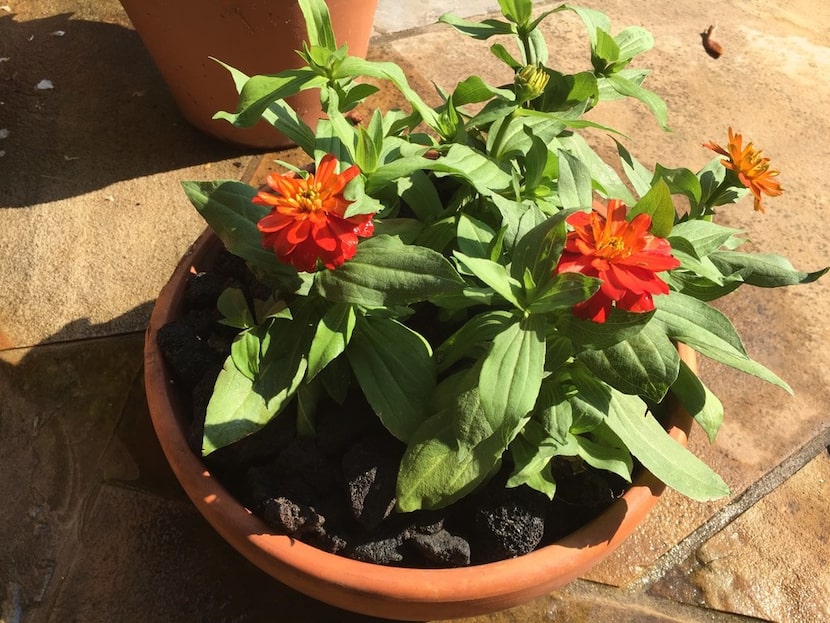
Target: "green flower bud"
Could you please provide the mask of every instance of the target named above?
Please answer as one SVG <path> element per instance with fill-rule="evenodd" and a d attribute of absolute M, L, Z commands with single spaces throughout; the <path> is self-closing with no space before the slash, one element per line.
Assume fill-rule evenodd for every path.
<path fill-rule="evenodd" d="M 524 66 L 516 75 L 515 82 L 517 90 L 517 97 L 522 101 L 529 101 L 535 99 L 543 94 L 549 80 L 549 75 L 541 64 L 531 65 Z"/>

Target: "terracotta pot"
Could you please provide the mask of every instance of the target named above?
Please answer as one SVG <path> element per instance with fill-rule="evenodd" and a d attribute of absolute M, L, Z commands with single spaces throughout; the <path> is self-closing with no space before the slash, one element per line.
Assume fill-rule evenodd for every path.
<path fill-rule="evenodd" d="M 222 247 L 219 240 L 209 230 L 199 238 L 177 268 L 157 300 L 145 338 L 145 384 L 150 413 L 163 450 L 185 491 L 213 527 L 245 557 L 281 582 L 320 601 L 363 614 L 402 620 L 428 620 L 472 616 L 509 608 L 545 594 L 580 576 L 610 554 L 637 528 L 666 487 L 648 472 L 639 473 L 630 489 L 595 520 L 557 542 L 520 557 L 493 563 L 463 568 L 429 570 L 380 566 L 341 557 L 277 534 L 245 508 L 215 480 L 189 448 L 185 436 L 186 420 L 156 341 L 157 329 L 182 314 L 184 287 L 189 272 L 207 269 Z M 693 419 L 680 408 L 673 409 L 668 426 L 671 435 L 684 445 Z M 694 369 L 694 352 L 680 345 L 681 358 Z"/>
<path fill-rule="evenodd" d="M 276 148 L 290 145 L 291 141 L 262 120 L 254 128 L 236 128 L 225 121 L 211 119 L 218 110 L 236 110 L 237 93 L 229 73 L 209 57 L 217 58 L 249 75 L 275 73 L 304 64 L 294 51 L 301 49 L 306 37 L 305 24 L 296 0 L 119 0 L 162 75 L 184 117 L 200 130 L 226 141 L 259 148 Z M 365 57 L 370 39 L 377 0 L 327 0 L 338 45 L 347 42 L 350 54 Z M 313 127 L 319 115 L 319 98 L 317 90 L 309 90 L 289 100 L 304 121 Z"/>

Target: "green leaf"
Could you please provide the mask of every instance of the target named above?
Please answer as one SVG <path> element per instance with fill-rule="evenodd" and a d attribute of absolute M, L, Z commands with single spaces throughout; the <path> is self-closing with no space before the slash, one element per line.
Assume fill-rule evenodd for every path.
<path fill-rule="evenodd" d="M 625 147 L 618 141 L 614 139 L 617 146 L 617 150 L 621 161 L 622 167 L 637 194 L 642 197 L 651 190 L 651 183 L 654 176 L 652 172 L 635 159 Z"/>
<path fill-rule="evenodd" d="M 645 52 L 653 48 L 654 44 L 654 39 L 651 33 L 642 27 L 632 26 L 624 29 L 617 34 L 614 39 L 618 47 L 618 54 L 619 60 L 630 60 L 635 56 Z"/>
<path fill-rule="evenodd" d="M 450 13 L 446 13 L 439 17 L 438 21 L 449 25 L 464 34 L 478 40 L 485 40 L 497 35 L 507 35 L 515 33 L 515 26 L 509 23 L 500 20 L 490 19 L 479 22 L 474 22 L 460 18 Z"/>
<path fill-rule="evenodd" d="M 436 369 L 428 344 L 420 335 L 391 318 L 358 317 L 356 327 L 346 352 L 350 364 L 364 394 L 385 427 L 398 439 L 407 442 L 427 417 L 429 404 L 436 385 Z"/>
<path fill-rule="evenodd" d="M 431 249 L 413 245 L 406 245 L 394 238 L 387 236 L 377 236 L 361 242 L 355 255 L 342 266 L 334 270 L 316 272 L 315 284 L 322 297 L 334 302 L 343 302 L 369 306 L 406 305 L 444 295 L 460 293 L 464 282 L 446 258 Z"/>
<path fill-rule="evenodd" d="M 416 170 L 406 177 L 402 177 L 397 180 L 397 187 L 398 195 L 401 199 L 425 225 L 429 225 L 437 221 L 443 212 L 444 208 L 442 201 L 430 178 L 424 171 Z"/>
<path fill-rule="evenodd" d="M 559 166 L 558 193 L 561 204 L 564 209 L 583 209 L 592 206 L 592 194 L 591 173 L 587 166 L 576 157 L 563 150 L 558 150 Z"/>
<path fill-rule="evenodd" d="M 595 43 L 592 50 L 592 60 L 594 68 L 597 72 L 604 73 L 619 59 L 620 53 L 619 47 L 609 33 L 598 29 L 595 34 Z"/>
<path fill-rule="evenodd" d="M 622 394 L 616 391 L 612 393 L 608 415 L 605 421 L 610 429 L 616 434 L 635 457 L 655 476 L 668 486 L 697 501 L 707 501 L 729 495 L 729 489 L 722 479 L 691 452 L 669 436 L 661 426 L 646 410 L 646 406 L 639 397 Z"/>
<path fill-rule="evenodd" d="M 274 75 L 256 75 L 247 80 L 241 91 L 235 114 L 222 111 L 214 115 L 214 119 L 224 119 L 240 127 L 250 127 L 256 124 L 271 105 L 276 102 L 297 94 L 303 90 L 324 87 L 327 81 L 325 77 L 319 75 L 312 69 L 306 67 L 297 69 L 290 69 Z"/>
<path fill-rule="evenodd" d="M 653 319 L 665 325 L 666 334 L 672 339 L 684 343 L 704 355 L 724 364 L 753 375 L 782 388 L 792 394 L 790 386 L 761 364 L 749 358 L 738 335 L 729 319 L 719 311 L 692 297 L 672 291 L 669 295 L 655 298 L 656 312 Z"/>
<path fill-rule="evenodd" d="M 511 277 L 506 267 L 488 259 L 469 257 L 455 250 L 454 255 L 463 266 L 507 301 L 519 309 L 523 308 L 519 298 L 521 291 L 521 284 Z"/>
<path fill-rule="evenodd" d="M 311 380 L 334 359 L 344 352 L 351 338 L 356 322 L 356 314 L 353 306 L 345 303 L 335 303 L 325 314 L 318 324 L 309 350 L 307 380 Z"/>
<path fill-rule="evenodd" d="M 470 447 L 459 448 L 455 435 L 454 418 L 455 413 L 450 409 L 438 413 L 426 420 L 413 435 L 401 462 L 397 482 L 397 507 L 402 512 L 442 508 L 470 493 L 498 469 L 505 446 L 500 435 L 492 435 Z"/>
<path fill-rule="evenodd" d="M 584 7 L 567 5 L 564 7 L 576 13 L 582 20 L 586 27 L 591 43 L 592 48 L 596 47 L 597 43 L 597 31 L 609 32 L 611 27 L 608 17 L 602 12 Z"/>
<path fill-rule="evenodd" d="M 631 209 L 627 215 L 629 221 L 637 215 L 643 213 L 647 214 L 651 217 L 652 223 L 650 231 L 656 236 L 664 238 L 670 234 L 675 220 L 675 211 L 669 187 L 661 177 L 652 187 Z"/>
<path fill-rule="evenodd" d="M 640 332 L 653 315 L 653 312 L 638 313 L 626 311 L 614 308 L 604 323 L 597 323 L 590 320 L 581 320 L 572 315 L 564 315 L 556 320 L 557 332 L 564 337 L 585 348 L 602 349 L 631 338 Z"/>
<path fill-rule="evenodd" d="M 299 274 L 293 267 L 279 262 L 273 252 L 263 248 L 261 234 L 257 228 L 257 222 L 270 211 L 266 207 L 257 205 L 250 202 L 257 192 L 251 186 L 235 181 L 220 181 L 209 182 L 183 182 L 183 188 L 188 198 L 220 239 L 227 250 L 245 260 L 258 276 L 269 280 L 269 284 L 278 285 L 281 290 L 286 293 L 298 292 L 308 286 L 309 276 Z"/>
<path fill-rule="evenodd" d="M 530 317 L 514 323 L 501 332 L 493 341 L 492 348 L 483 361 L 478 385 L 481 403 L 487 418 L 491 422 L 494 429 L 511 430 L 531 412 L 537 400 L 544 372 L 545 348 L 544 321 L 537 317 Z"/>
<path fill-rule="evenodd" d="M 530 21 L 532 9 L 532 4 L 531 0 L 498 0 L 501 12 L 507 19 L 519 25 L 525 25 Z"/>
<path fill-rule="evenodd" d="M 488 224 L 465 213 L 460 213 L 458 218 L 457 235 L 457 241 L 459 250 L 464 254 L 470 257 L 483 258 L 490 258 L 490 248 L 496 236 L 496 232 Z"/>
<path fill-rule="evenodd" d="M 570 455 L 568 451 L 562 452 L 563 445 L 550 437 L 544 429 L 537 422 L 529 421 L 525 426 L 521 434 L 516 437 L 509 447 L 514 463 L 514 469 L 506 484 L 509 488 L 526 484 L 544 493 L 552 500 L 557 486 L 550 472 L 549 465 L 552 457 L 563 454 Z"/>
<path fill-rule="evenodd" d="M 576 273 L 563 273 L 555 276 L 542 287 L 535 290 L 532 296 L 528 297 L 527 311 L 533 314 L 545 314 L 558 311 L 572 310 L 573 306 L 591 297 L 601 287 L 601 280 L 592 278 Z"/>
<path fill-rule="evenodd" d="M 473 75 L 458 83 L 454 90 L 451 98 L 454 105 L 458 107 L 470 104 L 483 102 L 495 98 L 510 100 L 515 99 L 512 90 L 497 88 L 488 84 L 478 76 Z"/>
<path fill-rule="evenodd" d="M 668 169 L 657 163 L 655 170 L 655 180 L 660 179 L 666 182 L 672 194 L 681 194 L 687 197 L 692 208 L 700 203 L 702 192 L 700 182 L 697 177 L 690 169 L 682 168 Z"/>
<path fill-rule="evenodd" d="M 567 393 L 566 398 L 571 408 L 571 414 L 572 420 L 569 432 L 575 434 L 590 432 L 597 428 L 605 419 L 610 408 L 611 396 L 611 389 L 582 364 L 570 366 L 570 377 L 576 391 Z"/>
<path fill-rule="evenodd" d="M 375 144 L 369 132 L 363 127 L 358 126 L 356 136 L 357 142 L 355 150 L 356 161 L 355 162 L 363 173 L 369 174 L 375 170 L 378 166 L 379 148 Z"/>
<path fill-rule="evenodd" d="M 245 296 L 240 288 L 227 288 L 220 295 L 217 301 L 217 308 L 222 317 L 219 323 L 241 329 L 247 329 L 253 327 L 256 323 Z"/>
<path fill-rule="evenodd" d="M 325 48 L 332 52 L 337 50 L 336 42 L 327 5 L 323 0 L 298 0 L 299 5 L 305 20 L 308 36 L 309 45 Z"/>
<path fill-rule="evenodd" d="M 509 324 L 514 316 L 510 312 L 501 310 L 489 310 L 471 318 L 459 329 L 448 338 L 436 349 L 435 354 L 439 372 L 443 372 L 460 360 L 464 358 L 476 359 L 485 354 L 493 339 L 503 331 Z"/>
<path fill-rule="evenodd" d="M 411 88 L 403 71 L 398 65 L 392 62 L 368 60 L 352 56 L 348 56 L 338 65 L 334 77 L 336 79 L 367 77 L 390 81 L 396 87 L 422 119 L 431 127 L 437 129 L 437 113 L 423 101 L 421 97 Z"/>
<path fill-rule="evenodd" d="M 701 258 L 719 249 L 729 240 L 740 234 L 740 230 L 730 228 L 708 221 L 696 219 L 677 223 L 668 238 L 673 247 L 685 242 L 687 246 L 682 247 L 684 251 L 693 253 L 697 258 Z"/>
<path fill-rule="evenodd" d="M 787 258 L 774 254 L 754 254 L 731 251 L 718 251 L 710 254 L 709 259 L 724 273 L 739 273 L 745 283 L 760 287 L 777 287 L 811 283 L 827 273 L 830 267 L 809 273 L 796 270 Z"/>
<path fill-rule="evenodd" d="M 640 86 L 635 82 L 617 73 L 606 77 L 607 81 L 614 90 L 623 95 L 636 98 L 645 104 L 653 114 L 663 129 L 668 130 L 667 119 L 667 108 L 665 102 L 653 92 L 646 89 Z"/>
<path fill-rule="evenodd" d="M 645 396 L 656 402 L 660 402 L 677 377 L 680 359 L 676 349 L 657 323 L 648 323 L 633 337 L 602 350 L 585 350 L 577 355 L 578 359 L 600 378 L 623 393 Z"/>
<path fill-rule="evenodd" d="M 574 436 L 577 453 L 587 464 L 596 469 L 601 469 L 616 474 L 628 482 L 631 482 L 631 475 L 633 467 L 633 463 L 630 452 L 624 447 L 616 447 L 597 442 L 580 435 Z"/>
<path fill-rule="evenodd" d="M 680 263 L 680 268 L 691 272 L 706 279 L 717 286 L 724 286 L 724 276 L 709 257 L 704 256 L 702 260 L 679 249 L 672 249 L 672 254 Z"/>
<path fill-rule="evenodd" d="M 581 135 L 575 133 L 570 136 L 559 138 L 561 146 L 587 166 L 595 183 L 599 185 L 599 190 L 607 197 L 613 197 L 621 199 L 628 205 L 633 205 L 635 200 L 628 188 L 622 181 L 612 167 L 605 162 L 588 144 Z"/>
<path fill-rule="evenodd" d="M 300 436 L 312 436 L 316 435 L 315 419 L 321 391 L 320 383 L 314 382 L 312 383 L 304 383 L 300 385 L 297 391 L 297 434 Z"/>
<path fill-rule="evenodd" d="M 315 138 L 313 130 L 308 126 L 284 100 L 279 100 L 271 103 L 261 114 L 262 119 L 273 126 L 301 148 L 309 155 L 313 154 Z M 250 77 L 239 70 L 217 59 L 210 58 L 226 69 L 231 75 L 238 93 L 240 93 Z M 214 118 L 227 120 L 233 122 L 235 117 L 224 112 L 219 112 Z"/>
<path fill-rule="evenodd" d="M 723 422 L 724 416 L 724 410 L 721 402 L 702 382 L 698 376 L 681 360 L 679 374 L 672 386 L 672 392 L 686 411 L 690 414 L 706 433 L 709 439 L 710 443 L 714 443 L 717 434 Z"/>
<path fill-rule="evenodd" d="M 313 328 L 306 320 L 275 319 L 255 330 L 246 332 L 239 341 L 244 347 L 244 353 L 239 349 L 228 358 L 219 376 L 207 410 L 203 442 L 203 454 L 207 455 L 217 449 L 228 445 L 262 428 L 287 405 L 294 396 L 306 371 L 306 355 Z M 308 306 L 298 309 L 296 318 L 307 318 L 313 310 Z M 242 364 L 243 370 L 236 365 L 237 360 Z"/>
<path fill-rule="evenodd" d="M 534 284 L 541 286 L 551 280 L 551 275 L 561 255 L 566 237 L 565 220 L 573 211 L 562 210 L 553 216 L 549 217 L 526 233 L 517 242 L 513 252 L 510 272 L 513 278 L 519 280 L 528 271 L 532 277 Z"/>
<path fill-rule="evenodd" d="M 537 422 L 542 426 L 549 437 L 560 446 L 566 444 L 574 419 L 573 409 L 560 380 L 552 376 L 548 376 L 543 379 L 533 419 L 526 425 L 525 432 L 533 422 Z"/>
<path fill-rule="evenodd" d="M 491 53 L 497 58 L 503 62 L 516 72 L 521 69 L 523 65 L 511 55 L 503 45 L 496 43 L 491 46 L 490 49 Z"/>

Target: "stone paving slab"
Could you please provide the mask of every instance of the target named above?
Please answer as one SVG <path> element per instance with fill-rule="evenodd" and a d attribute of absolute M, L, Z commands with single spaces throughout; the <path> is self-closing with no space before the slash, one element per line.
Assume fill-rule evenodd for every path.
<path fill-rule="evenodd" d="M 126 403 L 136 399 L 131 389 L 140 377 L 143 341 L 139 334 L 125 337 L 102 339 L 43 347 L 0 352 L 0 496 L 5 501 L 0 507 L 0 592 L 6 591 L 1 612 L 36 609 L 48 603 L 57 585 L 67 572 L 76 543 L 76 531 L 83 518 L 86 504 L 100 483 L 102 458 L 110 451 L 114 433 Z M 3 623 L 16 623 L 21 619 L 7 618 Z"/>
<path fill-rule="evenodd" d="M 190 127 L 178 113 L 170 95 L 117 0 L 80 1 L 76 0 L 9 1 L 0 12 L 0 126 L 0 154 L 0 348 L 141 330 L 147 322 L 149 306 L 178 259 L 203 227 L 181 192 L 181 179 L 239 178 L 251 156 L 244 150 L 215 141 Z M 50 80 L 53 89 L 36 89 L 42 80 Z"/>
<path fill-rule="evenodd" d="M 702 604 L 726 611 L 743 613 L 783 623 L 818 623 L 830 620 L 830 524 L 827 520 L 827 502 L 830 497 L 830 455 L 826 450 L 805 466 L 795 475 L 723 530 L 701 545 L 697 551 L 652 588 L 652 594 L 691 604 Z"/>
<path fill-rule="evenodd" d="M 8 501 L 0 513 L 0 548 L 0 622 L 15 623 L 174 621 L 234 622 L 285 621 L 379 621 L 329 608 L 280 586 L 230 550 L 187 503 L 168 469 L 149 426 L 140 375 L 142 334 L 153 298 L 203 224 L 177 188 L 182 179 L 240 178 L 260 163 L 248 153 L 210 140 L 185 126 L 116 0 L 22 0 L 10 2 L 11 14 L 0 11 L 0 57 L 13 57 L 0 65 L 0 126 L 11 131 L 1 142 L 0 232 L 0 491 Z M 781 171 L 786 194 L 769 202 L 765 217 L 745 206 L 722 212 L 720 222 L 749 230 L 754 245 L 789 255 L 797 266 L 812 270 L 830 263 L 826 217 L 829 200 L 819 168 L 829 158 L 830 100 L 824 77 L 830 68 L 830 7 L 809 0 L 676 3 L 587 0 L 584 4 L 608 11 L 615 28 L 640 23 L 654 32 L 658 45 L 644 60 L 656 73 L 647 83 L 668 101 L 674 133 L 664 134 L 641 108 L 613 106 L 606 120 L 635 139 L 634 154 L 649 165 L 656 158 L 667 166 L 702 164 L 711 156 L 699 144 L 710 138 L 722 142 L 729 123 L 757 142 Z M 792 621 L 816 623 L 827 619 L 827 585 L 827 455 L 821 454 L 774 492 L 703 542 L 646 595 L 642 583 L 662 555 L 722 511 L 727 501 L 701 505 L 668 491 L 645 524 L 619 552 L 577 584 L 530 604 L 469 622 L 539 621 Z M 724 475 L 736 495 L 746 492 L 811 439 L 826 434 L 830 356 L 813 346 L 830 342 L 830 281 L 804 289 L 743 291 L 723 303 L 745 337 L 750 353 L 791 382 L 795 397 L 703 360 L 703 378 L 724 401 L 728 419 L 714 447 L 696 433 L 691 447 Z M 449 89 L 473 67 L 495 83 L 485 43 L 466 42 L 453 56 L 442 53 L 451 34 L 444 26 L 376 38 L 369 55 L 400 62 L 421 94 L 433 93 L 427 75 Z M 553 55 L 585 63 L 585 50 L 568 42 L 583 39 L 582 23 L 572 14 L 547 25 Z M 703 54 L 698 33 L 715 19 L 726 53 L 716 62 Z M 423 22 L 435 3 L 418 3 L 408 15 Z M 40 93 L 28 86 L 52 78 L 56 88 Z M 597 134 L 596 145 L 610 151 L 613 143 Z M 452 11 L 470 14 L 466 4 L 453 3 Z M 297 152 L 279 157 L 303 163 Z M 126 332 L 122 338 L 83 340 Z"/>

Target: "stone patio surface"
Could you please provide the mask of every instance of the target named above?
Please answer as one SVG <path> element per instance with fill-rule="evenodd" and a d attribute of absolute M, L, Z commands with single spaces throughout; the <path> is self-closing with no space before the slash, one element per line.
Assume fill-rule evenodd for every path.
<path fill-rule="evenodd" d="M 245 561 L 213 532 L 185 497 L 162 456 L 148 418 L 142 379 L 143 334 L 155 296 L 203 225 L 179 189 L 182 179 L 257 179 L 275 157 L 301 163 L 298 153 L 262 154 L 220 143 L 191 128 L 181 116 L 117 0 L 9 0 L 0 9 L 0 496 L 0 623 L 265 622 L 355 622 L 376 620 L 331 608 L 287 589 Z M 696 430 L 690 444 L 732 486 L 732 498 L 708 504 L 695 503 L 669 491 L 633 537 L 611 558 L 570 586 L 524 606 L 467 622 L 732 622 L 818 623 L 830 620 L 830 338 L 830 279 L 803 288 L 741 291 L 720 304 L 733 317 L 751 355 L 792 384 L 794 396 L 704 360 L 700 368 L 705 381 L 725 403 L 726 421 L 715 445 Z M 720 211 L 719 222 L 748 231 L 754 248 L 787 254 L 800 269 L 815 270 L 830 264 L 830 202 L 823 165 L 830 161 L 830 4 L 811 0 L 698 0 L 585 0 L 582 4 L 606 11 L 616 30 L 636 23 L 653 31 L 657 44 L 640 62 L 656 71 L 647 84 L 668 102 L 672 132 L 665 134 L 639 104 L 612 105 L 598 118 L 626 132 L 632 152 L 643 163 L 697 167 L 712 157 L 700 144 L 708 140 L 724 143 L 729 124 L 756 143 L 781 171 L 785 195 L 768 201 L 765 216 L 746 203 Z M 480 44 L 428 24 L 446 9 L 472 16 L 494 10 L 496 0 L 381 0 L 369 56 L 399 61 L 422 94 L 432 93 L 431 79 L 448 89 L 471 71 L 495 84 L 510 79 Z M 545 23 L 554 66 L 572 70 L 588 63 L 581 21 L 568 12 Z M 702 50 L 699 33 L 713 22 L 725 54 L 715 61 Z M 599 149 L 614 149 L 608 136 L 592 137 Z"/>

